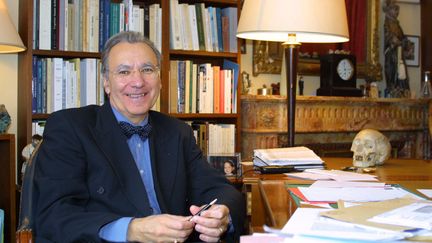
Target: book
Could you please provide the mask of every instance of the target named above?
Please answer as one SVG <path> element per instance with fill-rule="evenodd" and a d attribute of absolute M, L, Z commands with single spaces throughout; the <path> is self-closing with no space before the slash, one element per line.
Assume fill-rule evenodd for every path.
<path fill-rule="evenodd" d="M 52 22 L 51 14 L 52 8 L 52 0 L 39 0 L 39 45 L 39 49 L 44 50 L 50 50 L 51 48 L 52 34 L 51 30 L 52 26 L 51 22 Z"/>
<path fill-rule="evenodd" d="M 239 64 L 229 60 L 225 59 L 224 58 L 223 65 L 223 69 L 228 70 L 232 70 L 232 77 L 231 75 L 232 80 L 231 99 L 231 112 L 233 113 L 237 113 L 237 92 L 238 88 L 239 68 Z"/>
<path fill-rule="evenodd" d="M 169 112 L 172 113 L 177 113 L 178 111 L 178 84 L 177 80 L 178 70 L 178 61 L 176 60 L 171 60 L 170 62 L 169 81 Z"/>
<path fill-rule="evenodd" d="M 178 97 L 177 104 L 178 104 L 177 108 L 177 112 L 180 113 L 185 113 L 185 94 L 186 88 L 185 90 L 186 76 L 186 61 L 184 60 L 180 60 L 176 63 L 178 64 L 177 76 L 178 88 L 177 92 Z"/>
<path fill-rule="evenodd" d="M 58 50 L 59 48 L 59 24 L 60 18 L 59 14 L 60 6 L 60 0 L 52 0 L 51 11 L 51 50 Z"/>
<path fill-rule="evenodd" d="M 185 78 L 184 76 L 185 81 L 184 88 L 185 86 L 184 94 L 185 92 L 184 99 L 184 113 L 192 113 L 190 112 L 191 104 L 191 71 L 192 61 L 188 60 L 185 60 Z"/>
<path fill-rule="evenodd" d="M 200 50 L 199 44 L 198 33 L 197 25 L 196 10 L 196 6 L 193 4 L 189 5 L 188 4 L 189 12 L 189 16 L 190 20 L 189 22 L 191 31 L 191 35 L 190 37 L 192 40 L 192 50 L 198 51 L 199 50 Z"/>
<path fill-rule="evenodd" d="M 63 91 L 63 59 L 61 58 L 52 58 L 52 64 L 53 62 L 52 69 L 52 105 L 52 111 L 56 111 L 60 110 L 64 108 L 63 103 L 63 99 L 64 95 Z"/>
<path fill-rule="evenodd" d="M 150 22 L 149 9 L 149 5 L 147 4 L 145 4 L 143 10 L 144 8 L 144 36 L 148 38 L 150 37 Z"/>
<path fill-rule="evenodd" d="M 204 27 L 204 13 L 203 13 L 205 8 L 204 5 L 204 3 L 195 3 L 196 16 L 197 24 L 198 41 L 199 45 L 199 50 L 204 51 L 206 50 L 205 40 Z"/>
<path fill-rule="evenodd" d="M 229 48 L 229 52 L 237 52 L 237 39 L 236 35 L 237 29 L 237 8 L 233 7 L 222 8 L 222 16 L 228 17 L 228 36 Z"/>
<path fill-rule="evenodd" d="M 193 50 L 192 35 L 191 21 L 192 21 L 190 16 L 189 15 L 189 5 L 184 3 L 183 3 L 179 5 L 180 8 L 182 24 L 181 23 L 182 29 L 183 50 Z"/>
<path fill-rule="evenodd" d="M 219 52 L 223 52 L 224 51 L 223 44 L 222 24 L 221 8 L 216 8 L 216 26 L 217 30 L 218 46 L 218 50 Z"/>
<path fill-rule="evenodd" d="M 198 78 L 198 65 L 194 63 L 193 65 L 192 63 L 191 85 L 192 83 L 191 94 L 191 113 L 197 113 L 197 96 Z"/>
<path fill-rule="evenodd" d="M 183 47 L 183 43 L 181 33 L 181 28 L 180 23 L 181 25 L 179 5 L 178 0 L 170 0 L 170 47 L 173 49 L 182 49 Z"/>
<path fill-rule="evenodd" d="M 221 113 L 220 108 L 220 100 L 221 96 L 220 89 L 220 66 L 213 66 L 213 84 L 214 88 L 213 89 L 214 93 L 213 98 L 214 98 L 213 105 L 213 112 L 216 113 Z"/>

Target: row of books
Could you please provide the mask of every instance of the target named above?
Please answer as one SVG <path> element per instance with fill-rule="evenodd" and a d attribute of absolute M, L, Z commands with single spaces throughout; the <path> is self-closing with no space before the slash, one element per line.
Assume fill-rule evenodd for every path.
<path fill-rule="evenodd" d="M 104 100 L 104 94 L 102 80 L 100 72 L 101 65 L 99 59 L 91 58 L 85 58 L 81 59 L 77 58 L 72 59 L 54 58 L 45 58 L 33 57 L 32 98 L 32 113 L 50 113 L 58 110 L 83 106 L 93 104 L 103 104 Z"/>
<path fill-rule="evenodd" d="M 121 31 L 128 30 L 136 31 L 140 32 L 154 42 L 158 49 L 161 50 L 161 22 L 162 11 L 159 3 L 149 4 L 144 2 L 139 5 L 134 4 L 132 0 L 115 1 L 107 0 L 34 0 L 33 36 L 33 49 L 96 52 L 101 51 L 105 42 L 107 41 L 109 37 Z"/>
<path fill-rule="evenodd" d="M 188 121 L 187 123 L 192 127 L 194 133 L 195 139 L 198 145 L 201 149 L 205 155 L 212 154 L 229 154 L 235 152 L 235 124 L 214 124 L 207 122 Z M 32 121 L 32 134 L 36 134 L 43 135 L 44 130 L 46 122 L 44 119 L 39 121 Z"/>
<path fill-rule="evenodd" d="M 195 121 L 187 123 L 192 127 L 196 141 L 199 146 L 205 155 L 212 154 L 231 154 L 235 152 L 235 124 L 215 124 L 208 122 L 199 122 Z"/>
<path fill-rule="evenodd" d="M 193 4 L 181 3 L 179 4 L 178 0 L 170 0 L 170 43 L 172 49 L 178 49 L 215 52 L 237 52 L 236 25 L 237 27 L 237 8 L 231 7 L 222 8 L 210 6 L 206 8 L 204 3 L 197 3 Z"/>
<path fill-rule="evenodd" d="M 170 60 L 169 103 L 169 112 L 174 113 L 237 113 L 237 102 L 238 64 L 225 59 L 223 67 L 205 63 L 197 64 L 190 60 Z"/>

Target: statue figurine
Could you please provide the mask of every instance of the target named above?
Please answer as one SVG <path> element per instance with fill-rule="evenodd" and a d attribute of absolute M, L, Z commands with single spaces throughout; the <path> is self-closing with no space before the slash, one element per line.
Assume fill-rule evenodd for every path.
<path fill-rule="evenodd" d="M 397 18 L 399 14 L 399 6 L 397 5 L 395 0 L 386 0 L 386 4 L 382 7 L 385 13 L 384 32 L 384 49 L 385 63 L 384 67 L 385 71 L 385 77 L 389 96 L 395 98 L 409 98 L 410 96 L 409 79 L 407 73 L 404 55 L 403 54 L 403 47 L 408 40 L 404 34 Z"/>
<path fill-rule="evenodd" d="M 5 107 L 5 105 L 1 104 L 0 105 L 0 134 L 2 134 L 6 132 L 8 128 L 11 123 L 11 118 L 8 113 Z"/>
<path fill-rule="evenodd" d="M 26 167 L 27 167 L 28 162 L 32 155 L 34 151 L 37 146 L 42 140 L 43 137 L 42 136 L 38 134 L 34 134 L 32 137 L 32 141 L 24 147 L 21 153 L 22 156 L 24 160 L 21 169 L 21 178 L 24 176 Z"/>
<path fill-rule="evenodd" d="M 248 73 L 245 71 L 244 71 L 241 73 L 242 77 L 242 94 L 246 95 L 248 94 L 251 87 L 252 86 L 251 81 L 249 78 L 249 73 Z"/>

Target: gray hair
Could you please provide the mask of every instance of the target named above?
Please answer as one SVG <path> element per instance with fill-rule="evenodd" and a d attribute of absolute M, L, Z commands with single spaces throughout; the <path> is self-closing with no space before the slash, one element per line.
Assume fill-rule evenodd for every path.
<path fill-rule="evenodd" d="M 137 43 L 143 43 L 150 47 L 153 51 L 157 58 L 157 64 L 160 68 L 161 60 L 161 54 L 152 41 L 145 37 L 139 32 L 129 31 L 123 31 L 109 38 L 107 42 L 105 43 L 103 52 L 102 53 L 102 72 L 105 78 L 107 78 L 109 69 L 108 68 L 108 57 L 112 48 L 120 43 L 127 42 L 132 44 Z"/>

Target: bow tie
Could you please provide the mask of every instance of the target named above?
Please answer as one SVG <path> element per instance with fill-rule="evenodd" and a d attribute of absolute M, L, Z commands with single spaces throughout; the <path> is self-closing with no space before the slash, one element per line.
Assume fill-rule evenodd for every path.
<path fill-rule="evenodd" d="M 122 121 L 120 122 L 119 123 L 120 127 L 122 130 L 125 136 L 129 139 L 132 135 L 136 134 L 139 135 L 142 141 L 145 141 L 148 137 L 152 127 L 151 127 L 150 123 L 148 123 L 144 126 L 134 126 L 127 122 Z"/>

